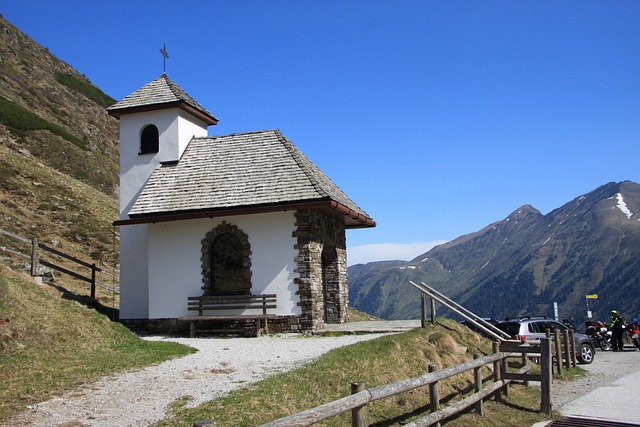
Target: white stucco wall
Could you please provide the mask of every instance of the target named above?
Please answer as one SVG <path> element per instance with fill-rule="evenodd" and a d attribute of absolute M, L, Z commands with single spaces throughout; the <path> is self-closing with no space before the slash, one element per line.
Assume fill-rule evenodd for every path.
<path fill-rule="evenodd" d="M 199 137 L 207 136 L 207 124 L 177 108 L 122 115 L 120 119 L 120 219 L 126 219 L 129 211 L 152 172 L 161 162 L 178 160 L 193 136 Z M 139 155 L 140 143 L 140 136 L 143 129 L 152 123 L 159 129 L 159 152 Z"/>
<path fill-rule="evenodd" d="M 202 241 L 207 233 L 217 226 L 223 221 L 235 225 L 247 235 L 251 246 L 252 294 L 271 293 L 277 294 L 278 309 L 270 312 L 281 314 L 301 314 L 296 284 L 294 284 L 297 252 L 294 247 L 298 240 L 291 236 L 295 229 L 295 219 L 294 212 L 278 212 L 261 214 L 150 224 L 148 245 L 149 263 L 149 318 L 172 318 L 195 314 L 187 311 L 187 297 L 202 295 Z"/>
<path fill-rule="evenodd" d="M 207 124 L 178 108 L 146 112 L 122 115 L 120 119 L 120 219 L 128 219 L 128 213 L 154 169 L 162 162 L 179 159 L 192 137 L 207 136 Z M 121 289 L 120 318 L 125 319 L 147 318 L 149 314 L 149 283 L 147 263 L 148 259 L 147 225 L 128 225 L 120 227 L 120 285 Z M 143 129 L 151 123 L 158 128 L 159 138 L 159 152 L 140 155 L 140 137 Z"/>
<path fill-rule="evenodd" d="M 141 225 L 132 225 L 121 227 L 120 234 L 120 319 L 143 319 L 148 317 L 148 291 L 149 293 L 148 281 L 147 256 L 148 258 L 147 231 L 148 227 L 145 223 Z"/>
<path fill-rule="evenodd" d="M 207 124 L 204 122 L 192 116 L 183 110 L 178 110 L 179 116 L 177 120 L 178 142 L 178 150 L 176 153 L 176 160 L 181 157 L 189 142 L 194 137 L 204 137 L 208 135 Z"/>

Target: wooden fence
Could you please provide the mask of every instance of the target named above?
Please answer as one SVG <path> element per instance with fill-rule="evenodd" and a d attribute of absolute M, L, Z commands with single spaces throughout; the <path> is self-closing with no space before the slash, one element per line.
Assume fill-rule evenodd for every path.
<path fill-rule="evenodd" d="M 66 274 L 90 284 L 90 297 L 96 300 L 96 287 L 102 288 L 116 295 L 119 293 L 118 288 L 115 284 L 111 286 L 101 283 L 97 281 L 97 273 L 110 277 L 114 282 L 117 275 L 101 268 L 97 267 L 95 263 L 90 263 L 79 259 L 42 243 L 38 242 L 37 238 L 29 239 L 4 230 L 0 228 L 0 234 L 8 237 L 24 244 L 30 245 L 31 249 L 30 254 L 25 254 L 8 248 L 4 246 L 0 247 L 1 251 L 17 257 L 29 260 L 31 265 L 31 276 L 36 277 L 38 264 L 48 267 Z M 70 261 L 79 268 L 89 268 L 88 272 L 80 272 L 71 270 L 53 262 L 40 257 L 39 250 L 46 252 Z"/>
<path fill-rule="evenodd" d="M 494 341 L 494 353 L 483 357 L 474 354 L 474 360 L 458 365 L 440 370 L 436 370 L 434 365 L 429 365 L 429 372 L 421 376 L 390 384 L 364 390 L 364 383 L 351 383 L 352 394 L 344 398 L 321 405 L 303 412 L 288 416 L 265 424 L 260 427 L 302 427 L 311 425 L 346 412 L 351 411 L 352 426 L 361 427 L 368 425 L 368 415 L 367 404 L 374 401 L 395 396 L 422 387 L 429 387 L 430 413 L 406 426 L 412 427 L 438 425 L 442 421 L 473 407 L 478 414 L 482 415 L 482 406 L 483 400 L 493 395 L 498 401 L 502 400 L 502 394 L 508 394 L 508 387 L 511 381 L 539 381 L 541 385 L 541 396 L 540 411 L 551 416 L 551 339 L 543 338 L 538 346 L 514 341 L 499 343 Z M 441 408 L 438 386 L 438 382 L 470 370 L 474 371 L 474 393 L 446 407 Z M 541 363 L 541 375 L 529 374 L 531 366 L 527 363 L 529 354 L 539 355 Z M 481 368 L 491 364 L 493 372 L 493 381 L 486 388 L 482 381 Z M 525 362 L 524 366 L 515 372 L 509 372 L 508 358 L 518 357 Z"/>
<path fill-rule="evenodd" d="M 509 341 L 511 337 L 503 331 L 479 317 L 432 287 L 422 282 L 418 284 L 410 281 L 410 285 L 420 291 L 421 299 L 421 320 L 422 327 L 426 327 L 427 323 L 427 297 L 430 298 L 431 318 L 431 323 L 435 325 L 436 319 L 436 301 L 456 314 L 462 317 L 470 324 L 488 336 L 501 342 L 505 342 Z M 553 334 L 552 354 L 556 364 L 552 365 L 560 375 L 564 366 L 568 369 L 576 366 L 577 362 L 575 343 L 573 331 L 564 330 L 562 334 Z M 546 330 L 546 337 L 550 339 L 551 331 Z"/>

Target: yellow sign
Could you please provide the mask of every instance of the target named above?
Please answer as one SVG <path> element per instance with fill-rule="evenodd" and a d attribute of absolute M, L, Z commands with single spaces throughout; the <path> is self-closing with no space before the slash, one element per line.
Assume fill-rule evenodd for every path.
<path fill-rule="evenodd" d="M 592 294 L 590 295 L 586 295 L 586 298 L 589 299 L 597 299 L 598 297 L 598 295 L 596 294 Z"/>

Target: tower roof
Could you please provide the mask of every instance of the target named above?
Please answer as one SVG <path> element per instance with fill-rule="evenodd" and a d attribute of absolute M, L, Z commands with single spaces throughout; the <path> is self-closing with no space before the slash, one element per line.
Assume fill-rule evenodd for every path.
<path fill-rule="evenodd" d="M 165 74 L 147 84 L 115 104 L 107 108 L 108 113 L 112 116 L 119 118 L 121 115 L 168 108 L 180 108 L 199 118 L 204 121 L 209 125 L 217 125 L 218 119 L 209 112 L 189 95 L 176 83 Z"/>

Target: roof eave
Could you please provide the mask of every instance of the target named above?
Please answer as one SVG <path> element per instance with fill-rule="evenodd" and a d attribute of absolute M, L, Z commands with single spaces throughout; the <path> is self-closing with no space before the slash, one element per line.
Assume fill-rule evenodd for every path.
<path fill-rule="evenodd" d="M 177 212 L 168 212 L 153 214 L 136 215 L 132 216 L 128 219 L 122 219 L 114 222 L 113 225 L 118 226 L 167 222 L 228 216 L 306 209 L 321 210 L 331 214 L 337 214 L 344 218 L 346 228 L 364 228 L 375 227 L 376 223 L 372 219 L 341 204 L 332 200 L 306 201 L 288 203 L 282 203 L 256 206 L 234 207 L 230 208 L 197 210 Z"/>
<path fill-rule="evenodd" d="M 329 207 L 339 212 L 346 217 L 352 220 L 347 228 L 367 228 L 376 226 L 376 222 L 372 219 L 360 212 L 354 210 L 333 200 L 329 202 Z"/>
<path fill-rule="evenodd" d="M 215 125 L 218 123 L 218 119 L 211 114 L 207 114 L 183 101 L 173 101 L 161 104 L 153 104 L 119 108 L 107 109 L 108 114 L 119 119 L 122 115 L 167 109 L 174 108 L 179 108 L 198 118 L 203 121 L 208 125 Z"/>

